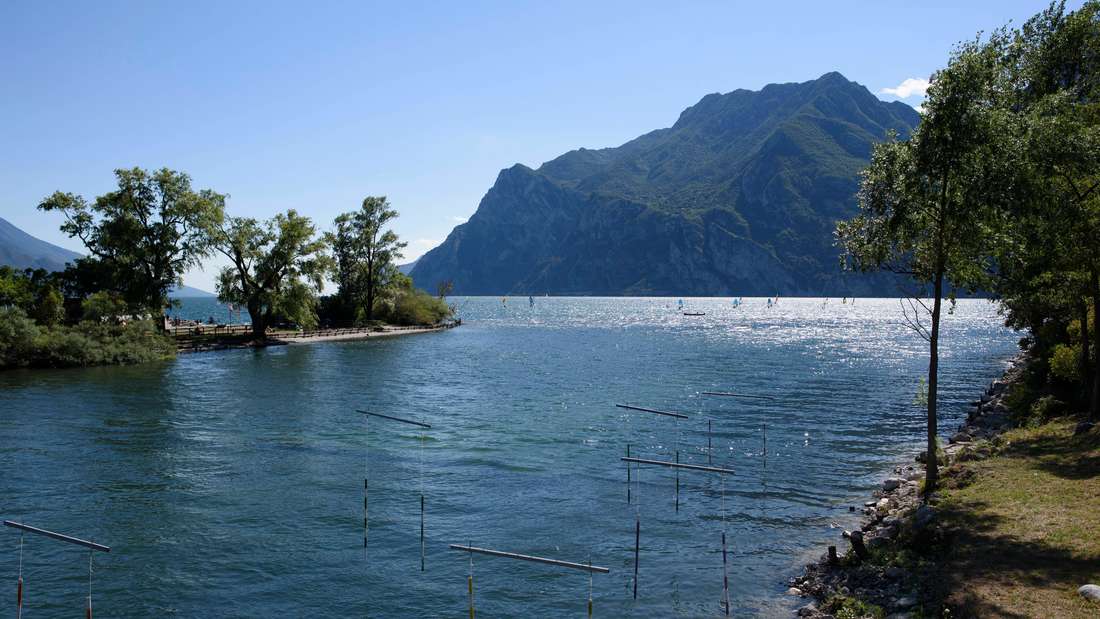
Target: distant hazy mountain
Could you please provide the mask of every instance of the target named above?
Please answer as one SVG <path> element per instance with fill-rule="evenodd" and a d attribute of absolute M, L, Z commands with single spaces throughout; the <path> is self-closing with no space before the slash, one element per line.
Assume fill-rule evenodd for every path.
<path fill-rule="evenodd" d="M 468 222 L 456 227 L 441 245 L 424 255 L 411 271 L 417 286 L 431 290 L 440 280 L 453 280 L 456 294 L 549 293 L 553 294 L 722 295 L 897 294 L 891 280 L 883 275 L 853 277 L 841 275 L 833 235 L 834 223 L 857 212 L 858 171 L 868 162 L 873 144 L 893 130 L 905 135 L 919 122 L 919 115 L 903 102 L 886 103 L 838 73 L 828 73 L 817 80 L 709 95 L 683 112 L 671 128 L 655 130 L 616 148 L 571 151 L 534 170 L 519 164 L 502 171 Z"/>
<path fill-rule="evenodd" d="M 66 264 L 83 256 L 79 253 L 57 246 L 32 236 L 16 227 L 5 219 L 0 218 L 0 264 L 21 269 L 31 268 L 36 269 L 40 268 L 52 271 L 63 271 Z M 209 297 L 216 296 L 208 292 L 187 286 L 182 286 L 171 291 L 170 296 L 174 298 Z"/>
<path fill-rule="evenodd" d="M 419 258 L 408 263 L 399 265 L 397 267 L 400 272 L 406 275 L 409 275 L 418 263 Z"/>

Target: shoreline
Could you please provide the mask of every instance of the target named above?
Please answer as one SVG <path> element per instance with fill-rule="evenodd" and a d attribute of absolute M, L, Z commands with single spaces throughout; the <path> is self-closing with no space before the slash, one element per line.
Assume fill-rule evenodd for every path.
<path fill-rule="evenodd" d="M 859 528 L 842 531 L 842 544 L 829 547 L 827 552 L 805 566 L 803 574 L 788 580 L 787 595 L 810 598 L 810 602 L 798 608 L 794 615 L 814 619 L 826 619 L 835 616 L 824 607 L 830 599 L 846 599 L 857 605 L 869 603 L 881 608 L 889 619 L 911 616 L 924 602 L 918 593 L 920 577 L 911 570 L 895 565 L 874 565 L 867 561 L 874 552 L 900 548 L 899 535 L 919 537 L 934 526 L 939 493 L 933 493 L 926 502 L 920 498 L 920 488 L 924 475 L 924 454 L 922 450 L 910 463 L 898 465 L 863 505 Z M 971 402 L 967 416 L 942 450 L 940 483 L 946 483 L 946 470 L 955 463 L 985 459 L 993 455 L 995 439 L 1013 426 L 1006 405 L 1002 401 L 1010 386 L 1020 379 L 1031 358 L 1024 353 L 1019 353 L 1010 360 L 1008 368 L 987 387 L 979 399 Z"/>
<path fill-rule="evenodd" d="M 287 338 L 272 337 L 272 339 L 288 345 L 298 345 L 322 342 L 362 340 L 383 337 L 389 337 L 427 333 L 447 330 L 458 325 L 452 324 L 425 327 L 405 328 L 392 328 L 379 331 L 368 331 L 364 332 Z"/>
<path fill-rule="evenodd" d="M 293 335 L 277 334 L 269 336 L 262 341 L 222 342 L 190 348 L 179 349 L 176 354 L 188 354 L 227 350 L 258 348 L 265 348 L 271 346 L 293 346 L 324 342 L 343 341 L 354 341 L 385 337 L 392 337 L 445 331 L 461 325 L 461 320 L 440 325 L 419 327 L 390 327 L 379 330 L 367 329 L 332 329 Z M 325 333 L 330 330 L 335 333 Z"/>

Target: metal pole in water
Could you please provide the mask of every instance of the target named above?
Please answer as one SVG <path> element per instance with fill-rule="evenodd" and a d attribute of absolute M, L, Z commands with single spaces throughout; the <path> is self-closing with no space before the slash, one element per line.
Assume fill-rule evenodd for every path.
<path fill-rule="evenodd" d="M 723 601 L 724 611 L 726 616 L 730 616 L 730 603 L 728 587 L 727 553 L 726 538 L 726 534 L 724 530 L 722 533 L 722 547 L 723 569 Z"/>
<path fill-rule="evenodd" d="M 420 495 L 420 547 L 421 571 L 425 572 L 425 536 L 424 534 L 425 530 L 425 498 L 423 494 Z"/>
<path fill-rule="evenodd" d="M 726 474 L 733 474 L 734 470 L 724 468 L 673 462 L 639 458 L 624 458 L 620 460 L 640 464 L 657 465 L 666 467 L 717 473 Z"/>
<path fill-rule="evenodd" d="M 616 404 L 615 406 L 620 408 L 644 412 L 681 419 L 689 419 L 688 415 L 680 413 L 659 410 L 623 404 Z"/>
<path fill-rule="evenodd" d="M 680 485 L 679 472 L 679 468 L 675 468 L 675 473 L 676 477 L 675 482 L 675 508 L 678 513 L 679 501 L 679 493 Z M 679 452 L 678 449 L 675 453 L 675 463 L 679 465 Z"/>
<path fill-rule="evenodd" d="M 631 501 L 631 469 L 630 464 L 631 463 L 627 462 L 627 475 L 628 493 L 627 491 L 628 505 Z M 626 456 L 630 458 L 630 444 L 627 444 L 626 449 Z"/>
<path fill-rule="evenodd" d="M 712 464 L 712 420 L 708 420 L 708 433 L 707 431 L 708 445 L 707 451 L 708 459 L 708 465 Z"/>
<path fill-rule="evenodd" d="M 636 532 L 634 560 L 634 572 L 633 595 L 634 600 L 637 600 L 638 583 L 639 561 L 640 533 L 640 517 L 636 517 Z"/>
<path fill-rule="evenodd" d="M 97 543 L 39 528 L 8 520 L 4 520 L 3 524 L 9 527 L 51 538 L 56 540 L 83 546 L 95 550 L 109 553 L 111 548 Z"/>

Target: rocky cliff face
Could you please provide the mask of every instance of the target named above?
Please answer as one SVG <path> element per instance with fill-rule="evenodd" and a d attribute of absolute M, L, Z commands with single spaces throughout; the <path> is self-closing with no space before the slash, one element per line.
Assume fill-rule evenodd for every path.
<path fill-rule="evenodd" d="M 847 276 L 840 273 L 832 232 L 835 221 L 855 214 L 859 170 L 867 163 L 873 144 L 892 130 L 905 136 L 920 120 L 916 112 L 904 104 L 881 102 L 863 87 L 834 72 L 807 83 L 770 85 L 758 92 L 742 91 L 709 95 L 683 112 L 673 127 L 654 131 L 617 148 L 571 151 L 533 170 L 520 164 L 502 171 L 470 220 L 454 229 L 445 242 L 422 257 L 411 273 L 417 285 L 432 290 L 440 280 L 453 280 L 456 294 L 683 295 L 842 295 L 897 294 L 893 284 L 884 276 Z"/>

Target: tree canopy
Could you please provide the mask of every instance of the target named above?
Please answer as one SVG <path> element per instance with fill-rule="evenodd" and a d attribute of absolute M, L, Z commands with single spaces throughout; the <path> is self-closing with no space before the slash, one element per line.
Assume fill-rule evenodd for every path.
<path fill-rule="evenodd" d="M 240 304 L 247 308 L 251 317 L 254 336 L 262 338 L 275 318 L 296 322 L 305 328 L 317 325 L 316 297 L 323 287 L 324 278 L 332 267 L 331 257 L 324 253 L 326 245 L 309 218 L 300 215 L 293 209 L 262 223 L 252 218 L 229 217 L 223 226 L 210 232 L 214 245 L 232 264 L 220 272 L 217 284 L 218 298 L 224 302 Z"/>
<path fill-rule="evenodd" d="M 211 253 L 211 241 L 207 231 L 220 224 L 224 217 L 225 196 L 208 189 L 195 191 L 187 174 L 163 168 L 154 172 L 133 168 L 115 170 L 118 189 L 98 197 L 91 204 L 77 194 L 56 192 L 42 201 L 37 208 L 46 211 L 58 211 L 66 215 L 61 230 L 82 241 L 91 256 L 77 262 L 76 273 L 95 273 L 95 286 L 118 293 L 134 313 L 149 311 L 159 313 L 168 305 L 168 291 L 181 283 L 181 275 Z M 87 282 L 89 278 L 78 276 L 71 278 L 77 282 Z"/>

